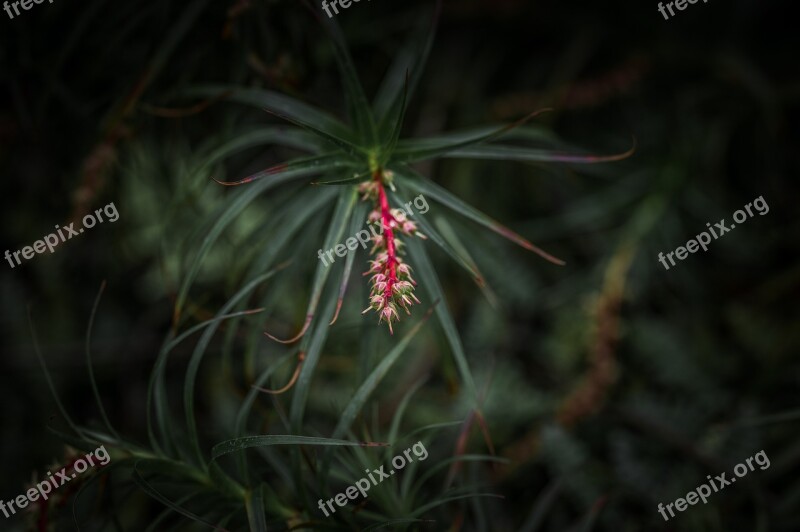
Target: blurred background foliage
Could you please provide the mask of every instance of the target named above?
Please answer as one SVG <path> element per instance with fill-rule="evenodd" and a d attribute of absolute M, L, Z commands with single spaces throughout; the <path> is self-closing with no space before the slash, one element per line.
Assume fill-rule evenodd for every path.
<path fill-rule="evenodd" d="M 464 463 L 457 481 L 504 498 L 470 498 L 441 506 L 420 527 L 433 530 L 796 530 L 800 527 L 798 309 L 800 266 L 796 261 L 800 221 L 796 212 L 799 79 L 796 32 L 786 27 L 789 1 L 698 3 L 665 22 L 654 3 L 473 0 L 445 3 L 430 62 L 406 119 L 404 136 L 429 136 L 448 130 L 507 122 L 546 106 L 556 110 L 535 120 L 575 148 L 598 154 L 620 153 L 636 138 L 637 152 L 625 161 L 589 166 L 446 160 L 417 167 L 436 182 L 568 263 L 556 267 L 434 204 L 428 216 L 443 234 L 470 235 L 459 242 L 483 271 L 495 304 L 443 252 L 428 246 L 476 380 L 490 443 L 479 428 L 441 328 L 428 322 L 383 382 L 354 428 L 353 439 L 381 440 L 407 390 L 420 386 L 405 412 L 404 433 L 435 423 L 461 421 L 427 439 L 434 462 L 422 463 L 417 474 L 457 453 L 495 454 L 509 463 Z M 230 193 L 209 179 L 211 175 L 231 180 L 298 154 L 289 149 L 251 149 L 220 162 L 213 154 L 222 144 L 279 119 L 223 100 L 183 104 L 177 95 L 192 85 L 214 82 L 274 89 L 343 115 L 343 98 L 330 43 L 308 10 L 296 1 L 93 2 L 40 4 L 13 20 L 3 19 L 0 55 L 0 162 L 3 180 L 3 249 L 17 250 L 82 214 L 114 201 L 121 217 L 1 274 L 3 350 L 0 365 L 2 500 L 15 498 L 34 474 L 63 458 L 64 442 L 47 427 L 64 428 L 36 360 L 25 311 L 30 306 L 41 348 L 68 411 L 84 425 L 98 422 L 83 354 L 88 316 L 102 279 L 108 282 L 92 335 L 95 376 L 113 426 L 135 441 L 146 440 L 146 385 L 162 340 L 169 331 L 181 276 Z M 290 351 L 260 335 L 264 328 L 290 333 L 302 320 L 330 207 L 321 203 L 278 259 L 293 261 L 257 295 L 269 312 L 221 329 L 210 350 L 226 357 L 235 374 L 220 372 L 219 357 L 205 361 L 198 380 L 197 413 L 205 449 L 230 436 L 236 409 L 259 371 Z M 360 317 L 368 292 L 355 274 L 339 322 L 332 328 L 314 378 L 303 434 L 330 435 L 346 403 L 375 365 L 424 314 L 420 307 L 393 338 L 372 316 Z M 293 184 L 260 198 L 230 226 L 205 260 L 186 311 L 192 323 L 212 318 L 240 287 L 254 256 L 270 247 L 270 213 L 305 192 Z M 430 2 L 356 3 L 338 16 L 369 97 L 403 42 L 430 16 Z M 91 529 L 144 530 L 163 508 L 123 483 L 110 482 L 96 498 L 84 497 L 78 513 Z M 763 449 L 772 465 L 665 523 L 655 509 Z M 770 208 L 666 272 L 656 254 L 670 251 L 761 195 Z M 275 433 L 289 399 L 259 397 L 250 433 Z M 167 386 L 177 403 L 191 344 L 178 347 L 167 373 Z M 271 481 L 279 499 L 295 511 L 285 471 Z M 73 526 L 67 506 L 52 516 L 57 530 Z M 282 387 L 295 368 L 285 363 L 270 383 Z M 192 529 L 187 520 L 170 516 L 162 529 Z M 427 497 L 444 490 L 446 469 Z M 366 449 L 333 458 L 356 460 Z M 265 460 L 279 470 L 281 460 L 270 454 Z M 274 530 L 299 523 L 288 518 Z"/>

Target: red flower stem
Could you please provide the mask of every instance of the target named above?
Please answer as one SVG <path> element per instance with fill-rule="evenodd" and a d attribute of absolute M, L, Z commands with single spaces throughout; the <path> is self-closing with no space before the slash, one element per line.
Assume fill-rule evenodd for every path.
<path fill-rule="evenodd" d="M 384 236 L 387 252 L 387 265 L 388 272 L 384 294 L 387 304 L 391 299 L 393 294 L 392 291 L 394 285 L 397 281 L 396 271 L 397 263 L 396 243 L 391 223 L 395 220 L 391 213 L 388 200 L 382 180 L 382 172 L 379 170 L 372 174 L 378 185 L 379 202 L 381 211 L 381 221 L 384 228 Z"/>

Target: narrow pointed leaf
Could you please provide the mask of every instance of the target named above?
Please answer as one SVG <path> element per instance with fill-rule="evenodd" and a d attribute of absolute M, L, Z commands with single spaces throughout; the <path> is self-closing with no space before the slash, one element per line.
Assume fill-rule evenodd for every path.
<path fill-rule="evenodd" d="M 430 238 L 433 242 L 439 246 L 458 264 L 467 271 L 475 283 L 480 287 L 485 286 L 485 278 L 474 265 L 470 263 L 446 241 L 426 218 L 422 214 L 418 214 L 413 220 L 419 225 L 423 234 Z M 406 196 L 402 196 L 398 194 L 390 193 L 390 195 L 398 205 L 402 205 L 406 204 Z"/>
<path fill-rule="evenodd" d="M 411 38 L 410 43 L 399 53 L 397 58 L 389 70 L 380 87 L 377 94 L 374 107 L 376 115 L 381 118 L 381 129 L 387 129 L 391 122 L 388 118 L 393 115 L 391 111 L 404 106 L 399 104 L 401 97 L 407 102 L 411 99 L 420 81 L 429 57 L 435 38 L 442 5 L 441 0 L 437 0 L 430 24 L 423 29 L 424 35 L 416 35 Z M 410 80 L 406 75 L 409 70 L 412 74 Z M 419 43 L 423 43 L 420 47 Z"/>
<path fill-rule="evenodd" d="M 294 435 L 259 435 L 257 436 L 248 436 L 229 440 L 218 443 L 212 449 L 212 460 L 216 460 L 222 456 L 250 448 L 267 446 L 284 445 L 296 446 L 305 445 L 328 446 L 383 446 L 384 444 L 371 443 L 367 442 L 355 442 L 344 440 L 319 437 L 315 437 Z"/>
<path fill-rule="evenodd" d="M 429 317 L 433 308 L 431 308 L 421 320 L 412 327 L 409 331 L 381 361 L 364 381 L 355 393 L 342 414 L 332 435 L 333 438 L 341 437 L 350 427 L 352 423 L 363 408 L 367 400 L 402 354 L 410 342 Z"/>
<path fill-rule="evenodd" d="M 420 286 L 427 291 L 432 301 L 440 301 L 435 310 L 436 315 L 449 344 L 466 389 L 465 393 L 467 398 L 476 407 L 478 403 L 477 389 L 454 321 L 446 304 L 446 299 L 442 290 L 441 285 L 424 246 L 415 239 L 410 239 L 407 244 L 410 253 L 413 258 L 418 276 Z"/>
<path fill-rule="evenodd" d="M 221 317 L 226 315 L 242 300 L 252 292 L 255 288 L 275 274 L 277 270 L 272 270 L 253 279 L 242 288 L 220 309 L 215 317 L 216 321 L 211 322 L 196 345 L 188 364 L 185 375 L 184 394 L 184 405 L 187 427 L 187 437 L 193 449 L 198 464 L 206 464 L 201 451 L 194 412 L 194 392 L 197 374 L 204 355 L 216 331 L 222 322 Z"/>
<path fill-rule="evenodd" d="M 448 191 L 413 171 L 409 167 L 405 166 L 396 171 L 402 174 L 406 185 L 450 208 L 460 214 L 527 249 L 556 264 L 563 266 L 564 262 L 534 245 L 524 238 L 455 196 Z"/>
<path fill-rule="evenodd" d="M 227 532 L 226 529 L 220 527 L 202 518 L 196 514 L 188 510 L 173 502 L 153 487 L 141 474 L 138 469 L 134 468 L 132 479 L 144 492 L 150 496 L 176 512 L 194 521 L 208 526 L 215 530 Z"/>
<path fill-rule="evenodd" d="M 321 163 L 317 164 L 313 161 L 308 161 L 307 163 L 288 170 L 270 175 L 268 179 L 260 180 L 253 185 L 242 190 L 226 207 L 204 239 L 190 266 L 179 291 L 175 307 L 174 323 L 177 323 L 189 292 L 191 286 L 200 269 L 201 263 L 213 245 L 220 236 L 225 228 L 261 193 L 281 184 L 304 177 L 321 173 L 335 169 L 338 165 L 332 162 Z"/>
<path fill-rule="evenodd" d="M 408 81 L 406 77 L 406 90 L 403 91 L 401 99 L 396 111 L 391 118 L 394 122 L 394 125 L 388 138 L 383 153 L 384 153 L 383 160 L 380 161 L 381 166 L 385 165 L 393 153 L 399 140 L 406 111 L 407 99 L 407 87 Z"/>
<path fill-rule="evenodd" d="M 148 387 L 146 413 L 149 438 L 151 446 L 159 452 L 163 452 L 154 426 L 153 411 L 155 409 L 155 419 L 161 435 L 169 446 L 175 439 L 173 432 L 174 427 L 169 421 L 169 411 L 165 381 L 166 366 L 170 352 L 183 341 L 193 334 L 216 322 L 251 314 L 255 311 L 248 310 L 218 317 L 197 324 L 176 337 L 172 334 L 166 339 L 155 362 Z"/>
<path fill-rule="evenodd" d="M 559 162 L 579 164 L 591 164 L 623 160 L 631 156 L 636 150 L 635 142 L 631 148 L 622 153 L 609 155 L 583 155 L 540 149 L 535 149 L 512 146 L 490 145 L 472 146 L 455 150 L 443 155 L 446 158 L 505 160 L 531 162 Z"/>
<path fill-rule="evenodd" d="M 332 17 L 323 16 L 318 10 L 306 2 L 306 4 L 328 33 L 333 43 L 334 54 L 342 77 L 350 116 L 362 141 L 375 145 L 377 141 L 377 131 L 372 111 L 358 76 L 343 35 L 336 19 Z"/>
<path fill-rule="evenodd" d="M 336 210 L 331 221 L 327 237 L 326 236 L 324 249 L 330 249 L 340 242 L 350 219 L 357 197 L 356 188 L 347 188 L 340 192 Z M 267 336 L 276 341 L 283 343 L 291 343 L 302 337 L 309 327 L 317 309 L 321 295 L 330 272 L 332 265 L 326 265 L 320 260 L 317 266 L 311 295 L 308 305 L 304 322 L 298 334 L 287 340 L 280 340 L 271 334 L 264 332 Z"/>
<path fill-rule="evenodd" d="M 43 371 L 46 382 L 59 411 L 64 419 L 73 431 L 78 437 L 88 439 L 80 428 L 75 424 L 61 401 L 57 392 L 47 365 L 41 353 L 38 342 L 38 336 L 34 327 L 31 312 L 31 308 L 29 304 L 27 314 L 29 326 L 33 341 L 34 351 Z"/>
<path fill-rule="evenodd" d="M 98 386 L 94 376 L 94 371 L 91 353 L 91 337 L 95 318 L 99 303 L 106 285 L 105 279 L 101 285 L 92 308 L 87 328 L 86 339 L 86 350 L 87 369 L 94 398 L 99 410 L 104 424 L 106 428 L 114 437 L 118 441 L 122 441 L 119 435 L 114 429 L 110 422 L 102 402 Z"/>
<path fill-rule="evenodd" d="M 398 147 L 391 159 L 396 162 L 405 163 L 415 162 L 442 156 L 460 148 L 464 148 L 487 142 L 500 137 L 525 123 L 540 114 L 551 109 L 543 109 L 534 112 L 513 123 L 504 126 L 492 131 L 463 139 L 430 147 L 422 147 L 415 149 L 404 147 Z"/>
<path fill-rule="evenodd" d="M 224 93 L 229 93 L 227 100 L 271 111 L 304 123 L 315 129 L 343 139 L 354 140 L 348 127 L 338 119 L 324 111 L 289 96 L 276 92 L 262 89 L 241 87 L 228 85 L 203 85 L 185 91 L 181 94 L 190 97 L 212 97 Z"/>
<path fill-rule="evenodd" d="M 348 250 L 345 260 L 345 265 L 341 276 L 336 309 L 334 316 L 330 323 L 331 326 L 336 322 L 343 303 L 345 294 L 347 289 L 356 255 L 358 250 Z M 366 203 L 359 202 L 355 207 L 351 221 L 348 235 L 356 235 L 365 222 L 368 208 Z"/>
<path fill-rule="evenodd" d="M 246 510 L 248 518 L 248 522 L 251 532 L 267 532 L 267 524 L 262 490 L 260 486 L 246 493 Z"/>

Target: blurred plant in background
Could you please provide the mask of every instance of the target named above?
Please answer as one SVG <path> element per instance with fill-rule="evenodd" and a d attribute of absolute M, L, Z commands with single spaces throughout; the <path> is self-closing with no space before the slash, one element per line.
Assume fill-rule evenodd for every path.
<path fill-rule="evenodd" d="M 232 530 L 331 527 L 358 529 L 384 522 L 392 529 L 537 530 L 795 530 L 798 485 L 792 473 L 800 458 L 795 442 L 796 312 L 789 303 L 800 285 L 793 241 L 800 227 L 789 204 L 795 190 L 788 124 L 797 112 L 796 79 L 784 73 L 790 38 L 764 29 L 780 12 L 736 2 L 717 37 L 719 10 L 687 21 L 683 31 L 650 28 L 638 9 L 470 2 L 446 7 L 443 29 L 413 101 L 420 60 L 433 36 L 426 16 L 412 6 L 372 6 L 340 18 L 355 52 L 351 69 L 371 89 L 379 139 L 398 142 L 382 165 L 399 183 L 386 197 L 395 206 L 421 192 L 436 205 L 416 222 L 429 241 L 406 240 L 422 311 L 395 326 L 395 337 L 359 316 L 371 289 L 352 268 L 354 253 L 321 273 L 314 251 L 334 233 L 353 234 L 369 214 L 356 186 L 372 175 L 368 155 L 351 156 L 328 177 L 272 175 L 225 193 L 208 176 L 233 180 L 279 163 L 344 151 L 341 140 L 369 151 L 375 146 L 316 108 L 338 109 L 341 91 L 330 66 L 342 62 L 343 39 L 328 40 L 294 1 L 133 5 L 98 2 L 85 10 L 56 5 L 40 19 L 15 20 L 0 58 L 9 110 L 0 112 L 2 152 L 17 205 L 4 210 L 12 242 L 31 241 L 45 227 L 113 199 L 121 210 L 120 224 L 21 272 L 3 272 L 4 325 L 12 347 L 0 374 L 19 376 L 2 387 L 6 404 L 26 404 L 26 410 L 5 409 L 3 455 L 29 458 L 8 463 L 6 498 L 60 451 L 60 441 L 88 451 L 87 441 L 115 441 L 112 465 L 50 516 L 52 527 L 91 529 L 196 529 L 198 519 Z M 763 193 L 772 213 L 706 254 L 665 273 L 654 257 L 711 220 Z M 763 447 L 773 460 L 771 469 L 665 525 L 655 507 Z M 316 505 L 420 438 L 432 458 L 379 486 L 365 504 L 324 519 Z M 631 128 L 639 143 L 635 157 L 609 166 L 542 165 L 540 156 L 581 153 L 561 136 L 608 153 L 620 153 Z M 30 301 L 42 348 L 64 406 L 61 415 L 46 401 L 22 310 Z M 518 253 L 481 227 L 508 235 L 495 218 L 566 260 L 559 269 Z M 503 125 L 439 134 L 484 121 L 492 110 L 503 121 L 546 107 L 556 110 L 493 138 Z M 305 324 L 313 303 L 315 316 L 294 348 L 264 339 L 263 331 L 291 337 L 291 322 Z M 90 315 L 92 294 L 104 278 L 110 279 L 90 329 L 91 347 L 76 339 Z M 29 411 L 40 427 L 65 418 L 82 440 L 31 430 Z M 265 100 L 311 111 L 302 117 L 275 106 L 275 124 L 265 124 Z M 415 150 L 437 157 L 416 162 L 402 157 Z M 334 128 L 339 144 L 318 134 Z"/>

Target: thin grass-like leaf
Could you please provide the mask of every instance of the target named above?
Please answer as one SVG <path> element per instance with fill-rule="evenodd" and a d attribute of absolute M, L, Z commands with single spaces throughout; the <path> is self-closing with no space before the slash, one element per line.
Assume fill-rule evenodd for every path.
<path fill-rule="evenodd" d="M 306 359 L 294 390 L 290 412 L 290 421 L 293 430 L 299 432 L 302 428 L 302 421 L 314 372 L 330 328 L 329 323 L 334 313 L 336 302 L 335 298 L 329 298 L 319 315 L 319 319 L 309 334 L 304 337 L 300 345 L 300 350 L 306 353 Z"/>
<path fill-rule="evenodd" d="M 442 303 L 436 307 L 436 314 L 444 332 L 449 344 L 466 389 L 467 397 L 474 407 L 478 407 L 478 392 L 465 353 L 452 316 L 447 308 L 446 304 Z M 420 283 L 427 291 L 432 300 L 446 301 L 439 281 L 426 250 L 416 239 L 410 239 L 407 244 L 409 251 L 414 257 L 415 266 Z"/>
<path fill-rule="evenodd" d="M 292 445 L 296 446 L 305 445 L 328 446 L 362 446 L 373 447 L 386 446 L 386 443 L 370 442 L 353 442 L 345 440 L 328 438 L 293 435 L 259 435 L 255 436 L 247 436 L 224 441 L 217 444 L 212 448 L 212 460 L 216 460 L 222 456 L 247 449 L 256 447 L 282 445 Z"/>
<path fill-rule="evenodd" d="M 169 410 L 164 376 L 169 355 L 172 350 L 183 341 L 193 334 L 218 321 L 249 315 L 262 310 L 261 309 L 237 312 L 209 320 L 197 324 L 176 337 L 171 333 L 165 341 L 154 364 L 148 388 L 146 411 L 148 431 L 150 445 L 160 453 L 164 453 L 164 449 L 171 447 L 170 442 L 174 441 L 173 425 L 168 422 Z M 153 418 L 153 409 L 155 409 L 155 419 L 161 435 L 167 443 L 166 447 L 162 447 L 156 434 Z"/>
<path fill-rule="evenodd" d="M 462 425 L 463 421 L 452 421 L 448 422 L 441 422 L 430 424 L 417 428 L 410 432 L 400 437 L 397 441 L 408 441 L 415 439 L 416 435 L 429 431 L 449 428 Z"/>
<path fill-rule="evenodd" d="M 205 464 L 205 459 L 201 451 L 194 412 L 194 392 L 197 374 L 204 355 L 212 338 L 222 321 L 218 319 L 207 327 L 196 345 L 187 367 L 185 376 L 184 393 L 184 407 L 186 419 L 188 440 L 194 451 L 195 457 L 199 464 Z M 252 292 L 256 287 L 276 274 L 278 270 L 276 269 L 261 275 L 252 280 L 237 292 L 218 312 L 215 318 L 227 315 L 238 303 Z"/>
<path fill-rule="evenodd" d="M 366 97 L 341 30 L 336 19 L 332 17 L 325 17 L 306 0 L 305 4 L 326 30 L 333 43 L 334 55 L 343 80 L 348 109 L 352 122 L 362 141 L 373 146 L 377 144 L 377 130 L 371 108 Z"/>
<path fill-rule="evenodd" d="M 31 306 L 28 305 L 27 313 L 29 328 L 32 336 L 34 349 L 35 353 L 43 371 L 48 387 L 60 413 L 69 426 L 78 437 L 90 440 L 73 421 L 60 399 L 57 392 L 48 368 L 39 348 L 38 340 L 38 336 L 34 327 L 32 317 Z"/>
<path fill-rule="evenodd" d="M 173 322 L 177 325 L 190 288 L 199 271 L 201 263 L 213 245 L 228 225 L 261 193 L 281 184 L 307 176 L 321 173 L 335 169 L 337 164 L 331 162 L 315 164 L 311 162 L 306 166 L 271 175 L 269 179 L 258 181 L 252 186 L 245 189 L 237 196 L 230 203 L 205 237 L 189 268 L 178 293 Z"/>
<path fill-rule="evenodd" d="M 322 131 L 345 140 L 354 140 L 349 128 L 338 119 L 326 112 L 289 96 L 276 92 L 262 89 L 250 88 L 228 85 L 203 85 L 186 90 L 181 94 L 190 97 L 212 97 L 228 92 L 227 100 L 255 107 L 261 109 L 265 109 L 304 123 L 318 131 Z"/>
<path fill-rule="evenodd" d="M 455 196 L 445 189 L 420 175 L 407 166 L 403 166 L 396 171 L 403 176 L 404 184 L 450 208 L 454 211 L 529 250 L 539 255 L 550 262 L 560 265 L 565 265 L 564 261 L 553 256 L 534 245 L 524 238 Z"/>
<path fill-rule="evenodd" d="M 166 507 L 148 527 L 144 532 L 158 532 L 165 529 L 167 527 L 161 524 L 175 512 L 171 507 Z M 191 493 L 182 497 L 175 502 L 176 505 L 181 507 L 200 494 L 195 493 Z"/>
<path fill-rule="evenodd" d="M 328 148 L 327 143 L 323 143 L 318 137 L 306 131 L 294 127 L 280 126 L 268 126 L 238 133 L 230 140 L 222 144 L 203 158 L 195 171 L 199 175 L 208 174 L 207 169 L 235 154 L 245 150 L 264 145 L 274 145 L 309 151 L 316 155 L 320 155 Z"/>
<path fill-rule="evenodd" d="M 480 271 L 475 261 L 469 253 L 446 218 L 442 216 L 437 216 L 434 221 L 441 231 L 441 235 L 467 264 L 475 271 L 479 273 L 481 282 L 476 282 L 487 300 L 493 308 L 497 308 L 498 304 L 497 298 L 491 288 L 485 281 L 485 277 Z"/>
<path fill-rule="evenodd" d="M 267 532 L 267 524 L 262 490 L 260 486 L 247 493 L 246 500 L 246 508 L 250 530 L 252 532 Z"/>
<path fill-rule="evenodd" d="M 448 153 L 460 148 L 464 148 L 493 140 L 500 137 L 514 129 L 519 127 L 540 114 L 552 110 L 548 108 L 533 112 L 517 121 L 486 133 L 451 142 L 446 142 L 435 146 L 427 147 L 420 147 L 416 149 L 405 147 L 399 147 L 396 149 L 392 159 L 397 163 L 404 163 L 417 162 L 437 157 L 441 157 Z"/>
<path fill-rule="evenodd" d="M 106 285 L 105 279 L 102 282 L 91 311 L 86 336 L 86 345 L 85 349 L 87 364 L 87 369 L 93 394 L 102 418 L 104 424 L 109 433 L 113 435 L 116 440 L 121 442 L 122 440 L 111 424 L 108 417 L 102 402 L 97 384 L 94 375 L 94 371 L 91 354 L 91 336 L 98 306 Z"/>
<path fill-rule="evenodd" d="M 465 269 L 476 284 L 480 287 L 485 286 L 485 279 L 483 275 L 474 264 L 471 264 L 445 240 L 427 219 L 423 215 L 418 213 L 414 220 L 420 226 L 423 234 L 429 238 L 451 257 L 458 265 Z M 402 205 L 406 204 L 405 198 L 406 196 L 390 192 L 390 195 L 397 204 Z"/>
<path fill-rule="evenodd" d="M 380 165 L 383 166 L 386 164 L 396 148 L 401 133 L 407 107 L 407 94 L 408 76 L 406 76 L 406 85 L 396 112 L 391 118 L 394 124 L 392 129 L 386 141 L 383 151 L 383 156 L 380 161 Z"/>
<path fill-rule="evenodd" d="M 333 438 L 338 438 L 348 430 L 370 396 L 402 354 L 410 342 L 430 316 L 434 309 L 432 306 L 426 313 L 381 361 L 361 385 L 355 393 L 342 414 L 332 435 Z"/>
<path fill-rule="evenodd" d="M 357 197 L 356 188 L 341 190 L 339 200 L 330 225 L 323 249 L 332 249 L 336 243 L 340 242 L 353 210 Z M 320 298 L 331 269 L 331 265 L 324 265 L 321 260 L 316 269 L 312 293 L 307 308 L 305 320 L 299 332 L 293 337 L 282 341 L 266 331 L 264 334 L 275 341 L 286 344 L 293 343 L 302 337 L 308 329 L 316 313 Z"/>
<path fill-rule="evenodd" d="M 229 186 L 238 186 L 250 183 L 266 178 L 294 171 L 311 170 L 310 174 L 317 173 L 313 170 L 320 165 L 325 165 L 334 168 L 344 166 L 343 162 L 338 154 L 324 154 L 300 158 L 278 164 L 233 182 L 227 182 L 218 180 L 212 176 L 212 179 L 220 185 Z"/>
<path fill-rule="evenodd" d="M 73 520 L 76 530 L 80 530 L 80 524 L 78 520 L 77 509 L 78 503 L 85 490 L 86 490 L 100 478 L 104 476 L 108 476 L 114 469 L 117 469 L 123 466 L 123 462 L 114 462 L 102 467 L 104 469 L 93 474 L 86 480 L 82 484 L 73 497 L 71 502 Z"/>
<path fill-rule="evenodd" d="M 342 272 L 337 300 L 337 304 L 335 312 L 330 324 L 331 326 L 336 322 L 344 300 L 357 250 L 349 250 L 345 258 L 345 265 Z M 364 223 L 368 209 L 367 204 L 361 202 L 356 205 L 350 222 L 349 235 L 355 235 Z"/>
<path fill-rule="evenodd" d="M 263 386 L 274 372 L 285 362 L 291 358 L 295 357 L 297 353 L 297 349 L 295 349 L 281 357 L 263 371 L 252 387 L 248 391 L 238 411 L 234 428 L 234 434 L 237 438 L 243 435 L 246 427 L 246 423 L 259 392 L 258 387 Z M 244 476 L 247 470 L 246 454 L 241 453 L 240 472 Z"/>
<path fill-rule="evenodd" d="M 420 523 L 434 523 L 437 521 L 429 520 L 401 518 L 399 519 L 394 519 L 380 523 L 374 524 L 362 529 L 365 532 L 379 530 L 392 526 L 407 524 Z"/>
<path fill-rule="evenodd" d="M 462 462 L 491 462 L 509 464 L 510 460 L 487 455 L 466 455 L 466 454 L 448 458 L 438 462 L 435 466 L 427 468 L 425 472 L 416 479 L 409 492 L 409 496 L 414 498 L 419 490 L 426 481 L 451 464 Z"/>
<path fill-rule="evenodd" d="M 393 416 L 388 435 L 388 439 L 391 445 L 394 446 L 396 441 L 403 415 L 412 397 L 422 386 L 424 384 L 426 379 L 420 379 L 408 390 L 401 400 Z"/>
<path fill-rule="evenodd" d="M 322 139 L 326 141 L 330 144 L 339 148 L 345 153 L 351 156 L 356 157 L 360 155 L 366 155 L 367 151 L 360 146 L 344 138 L 333 135 L 323 130 L 317 129 L 305 122 L 266 108 L 263 109 L 265 111 L 278 117 L 288 121 L 301 128 L 309 132 L 317 135 Z"/>
<path fill-rule="evenodd" d="M 529 514 L 524 523 L 518 532 L 538 532 L 540 526 L 544 523 L 550 509 L 561 492 L 563 483 L 563 479 L 559 478 L 546 487 L 543 493 L 538 496 Z"/>
<path fill-rule="evenodd" d="M 504 499 L 505 497 L 501 495 L 490 493 L 471 493 L 469 494 L 442 498 L 424 505 L 414 510 L 411 515 L 415 517 L 423 515 L 428 511 L 439 506 L 455 501 L 476 497 L 489 497 L 493 498 Z"/>
<path fill-rule="evenodd" d="M 443 155 L 445 158 L 504 160 L 530 162 L 560 162 L 578 164 L 591 164 L 623 160 L 631 156 L 636 151 L 636 143 L 634 138 L 633 146 L 624 152 L 610 155 L 589 155 L 573 154 L 548 150 L 526 148 L 513 146 L 491 145 L 474 146 L 457 149 Z"/>
<path fill-rule="evenodd" d="M 206 520 L 175 503 L 155 489 L 141 474 L 136 465 L 134 468 L 132 476 L 133 481 L 147 494 L 168 507 L 193 521 L 209 526 L 215 530 L 219 530 L 225 532 L 230 532 L 225 529 L 218 526 Z"/>
<path fill-rule="evenodd" d="M 401 98 L 408 101 L 412 98 L 424 72 L 435 38 L 442 6 L 441 0 L 437 0 L 430 24 L 421 31 L 425 33 L 424 43 L 421 47 L 417 44 L 423 40 L 419 34 L 411 39 L 411 44 L 401 51 L 383 81 L 375 98 L 374 109 L 377 116 L 381 118 L 381 131 L 392 123 L 389 117 L 393 115 L 392 110 L 396 110 L 400 103 Z M 416 55 L 416 61 L 412 67 L 411 62 Z M 410 81 L 407 74 L 410 70 L 411 74 Z"/>
<path fill-rule="evenodd" d="M 310 184 L 313 185 L 325 186 L 330 185 L 344 185 L 349 184 L 358 183 L 362 181 L 373 173 L 369 170 L 361 173 L 354 173 L 354 175 L 350 177 L 330 179 L 331 180 L 320 180 L 311 182 Z"/>

